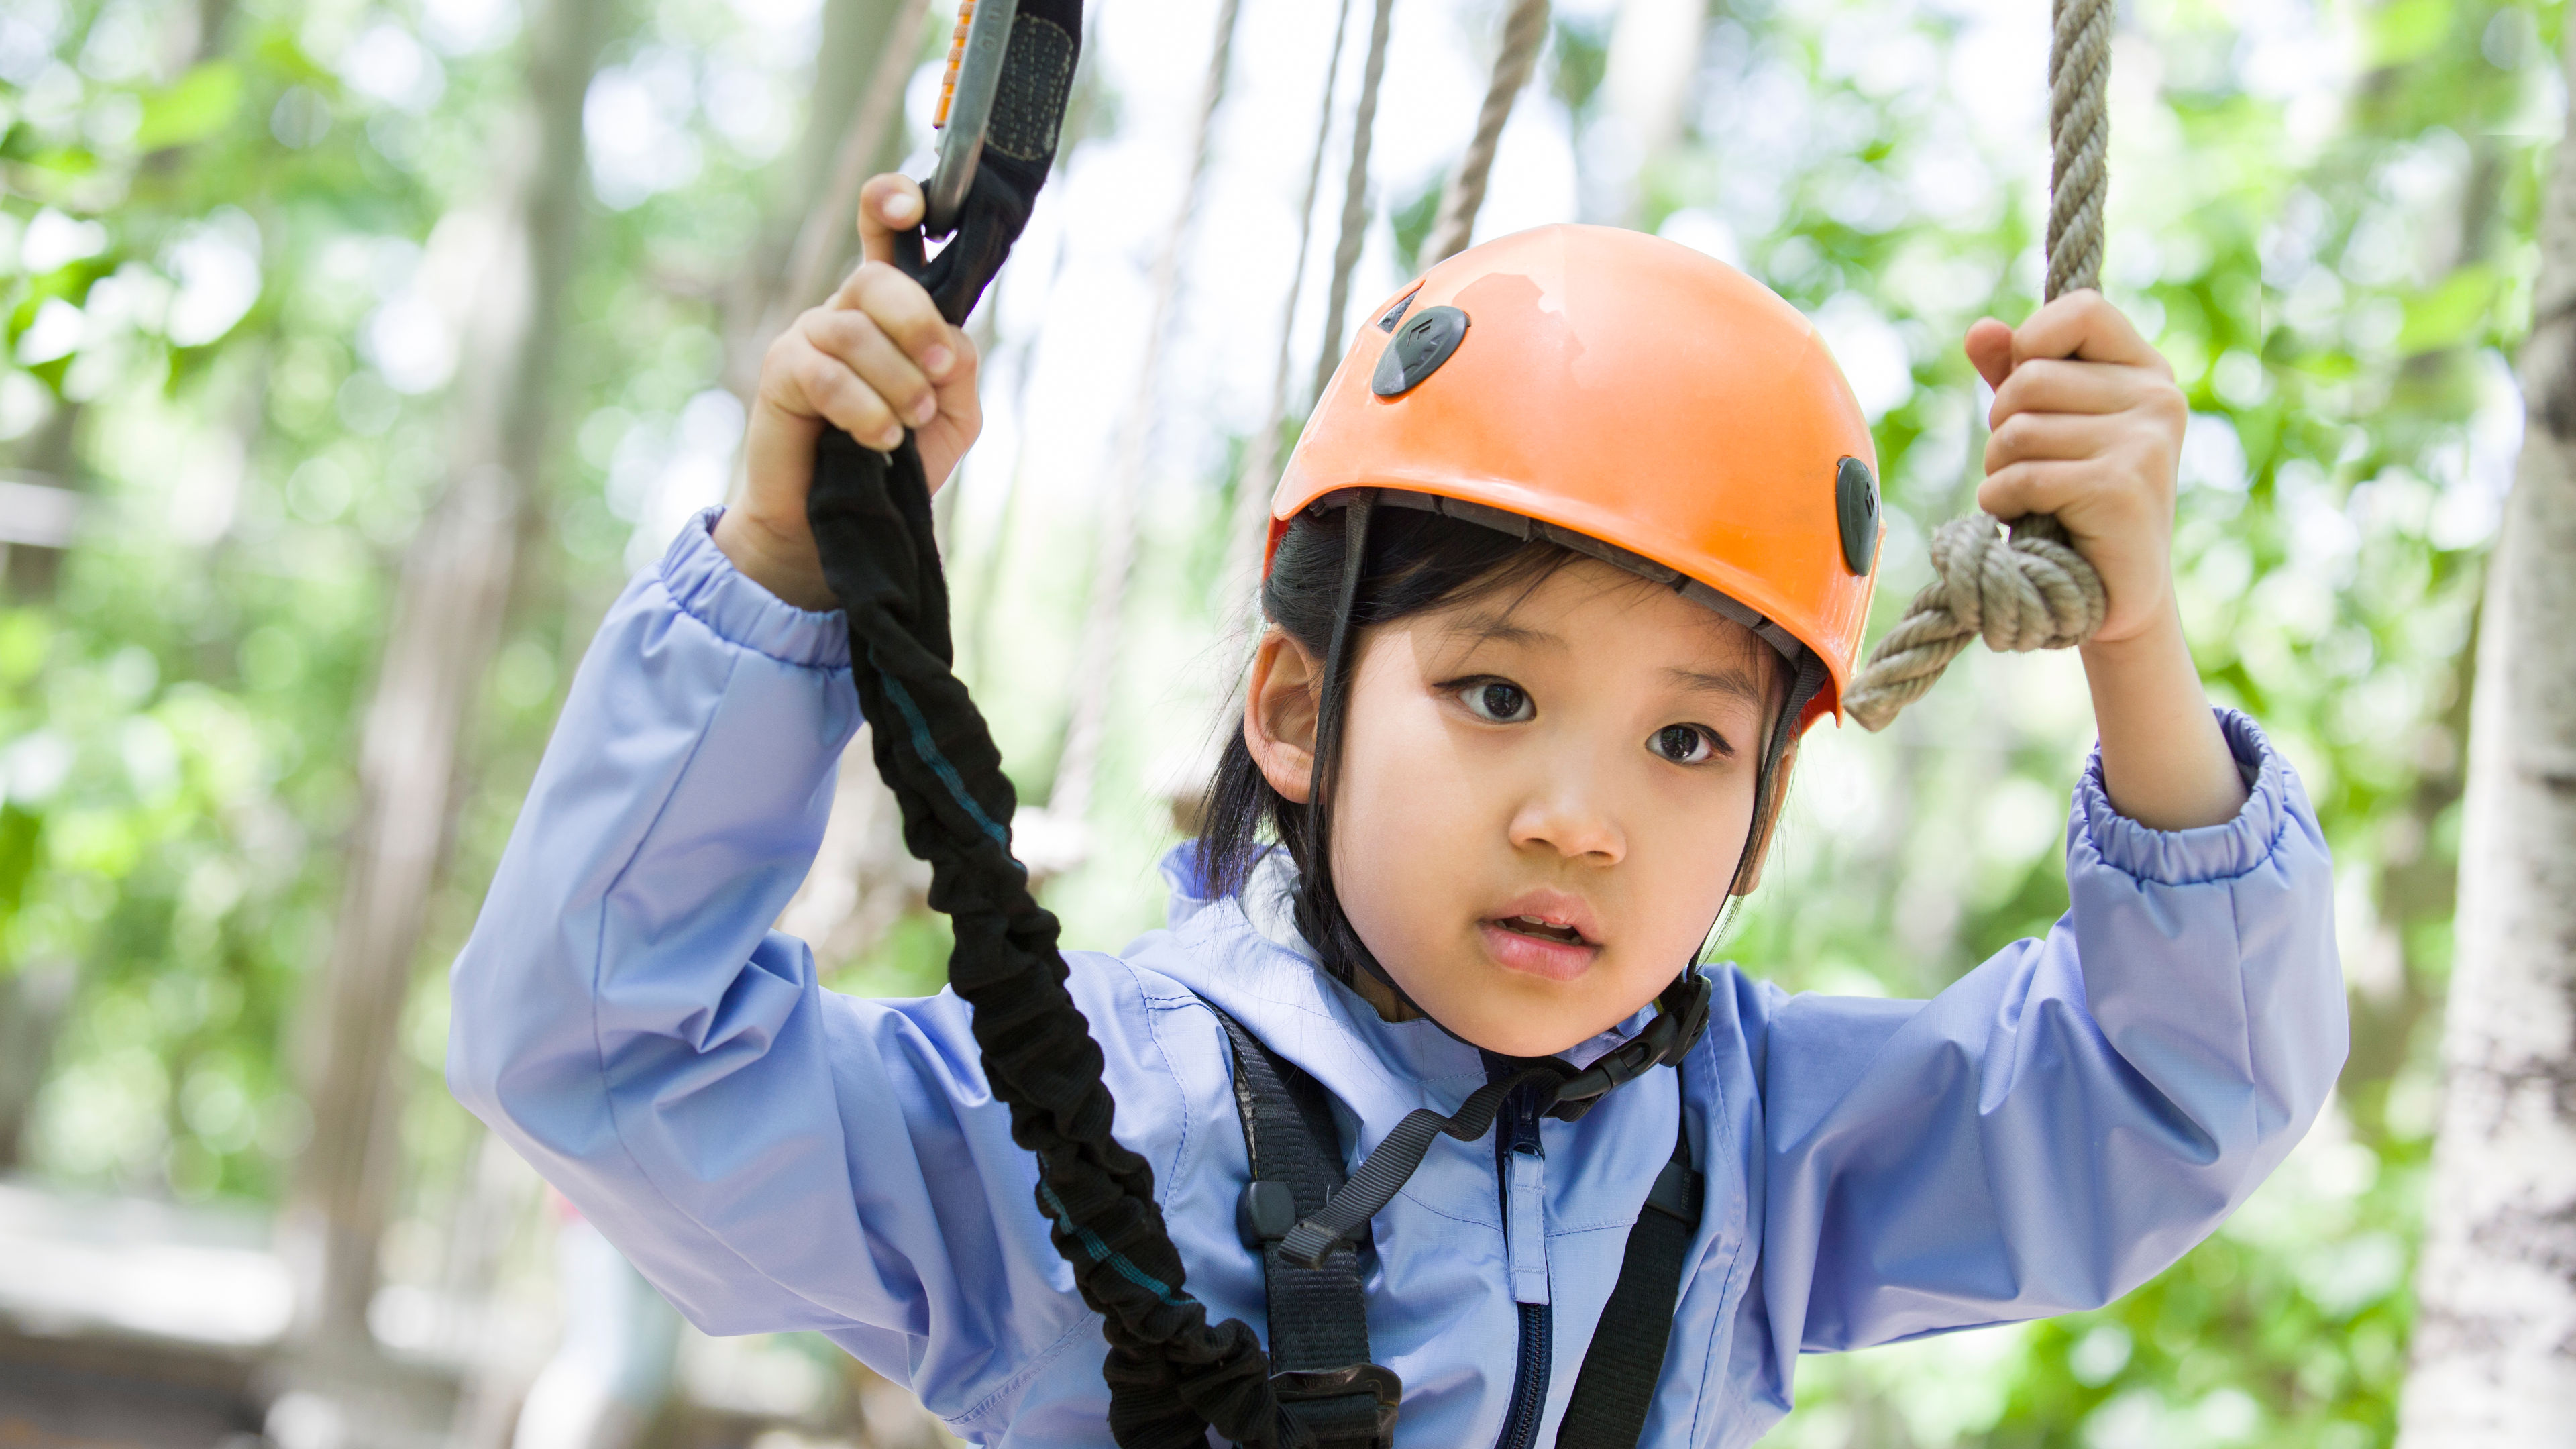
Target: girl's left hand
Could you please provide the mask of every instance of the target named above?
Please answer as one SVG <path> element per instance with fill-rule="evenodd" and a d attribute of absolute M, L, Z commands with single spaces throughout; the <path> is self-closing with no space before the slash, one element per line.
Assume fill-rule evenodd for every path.
<path fill-rule="evenodd" d="M 2077 549 L 2100 572 L 2108 594 L 2107 614 L 2094 642 L 2111 645 L 2140 635 L 2173 616 L 2172 551 L 2177 466 L 2189 410 L 2170 366 L 2121 312 L 2093 290 L 2062 294 L 2015 329 L 1993 318 L 1980 319 L 1967 333 L 1965 351 L 1995 393 L 1979 506 L 2006 521 L 2033 511 L 2057 514 Z"/>

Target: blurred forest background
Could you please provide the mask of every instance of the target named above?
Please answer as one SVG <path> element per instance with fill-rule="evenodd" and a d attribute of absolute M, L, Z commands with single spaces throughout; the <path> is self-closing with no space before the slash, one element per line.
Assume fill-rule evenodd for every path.
<path fill-rule="evenodd" d="M 948 0 L 7 0 L 0 33 L 0 1073 L 0 1310 L 172 1339 L 357 1345 L 462 1385 L 456 1441 L 481 1442 L 556 1335 L 552 1217 L 534 1180 L 444 1093 L 445 982 L 585 641 L 624 578 L 727 487 L 760 346 L 845 263 L 847 175 L 925 155 Z M 1808 1363 L 1780 1446 L 2373 1446 L 2392 1442 L 2432 1125 L 2480 571 L 2523 426 L 2509 355 L 2529 326 L 2540 175 L 2565 113 L 2557 5 L 2476 0 L 2129 0 L 2116 43 L 2107 289 L 2172 359 L 2193 404 L 2177 542 L 2184 617 L 2214 691 L 2258 715 L 2307 780 L 2336 853 L 2354 1051 L 2327 1119 L 2244 1211 L 2169 1273 L 2103 1312 Z M 1109 947 L 1161 921 L 1156 876 L 1243 653 L 1245 508 L 1306 404 L 1325 340 L 1413 271 L 1499 44 L 1503 0 L 1397 0 L 1372 86 L 1369 1 L 1258 0 L 1098 0 L 1056 183 L 980 316 L 988 432 L 941 501 L 966 671 L 998 727 L 1070 941 Z M 1970 500 L 1985 400 L 1957 345 L 1968 322 L 2033 306 L 2045 185 L 2046 0 L 1562 0 L 1498 154 L 1478 236 L 1578 217 L 1651 229 L 1746 267 L 1818 319 L 1875 422 L 1892 515 L 1877 629 L 1925 577 L 1924 534 Z M 1794 989 L 1921 996 L 2061 911 L 2064 799 L 2092 732 L 2076 660 L 1978 652 L 1885 737 L 1824 729 L 1810 740 L 1782 859 L 1725 953 Z M 914 994 L 941 981 L 945 944 L 859 771 L 789 927 L 815 940 L 846 990 Z M 694 1391 L 812 1427 L 848 1377 L 808 1343 L 690 1344 Z M 370 1439 L 319 1409 L 267 1423 L 288 1449 Z M 1353 112 L 1375 102 L 1363 175 L 1352 181 Z"/>

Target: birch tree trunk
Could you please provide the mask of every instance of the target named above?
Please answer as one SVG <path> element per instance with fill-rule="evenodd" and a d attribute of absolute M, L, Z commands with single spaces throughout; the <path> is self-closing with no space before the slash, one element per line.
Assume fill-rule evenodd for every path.
<path fill-rule="evenodd" d="M 2419 1288 L 2421 1306 L 2399 1432 L 2404 1449 L 2568 1443 L 2576 1425 L 2576 642 L 2566 626 L 2576 615 L 2576 147 L 2561 141 L 2546 197 L 2535 329 L 2521 360 L 2529 426 L 2489 568 L 2473 702 L 2453 970 L 2443 1038 L 2448 1092 L 2436 1147 Z"/>
<path fill-rule="evenodd" d="M 493 154 L 526 159 L 497 189 L 489 219 L 489 250 L 464 334 L 447 483 L 404 555 L 394 614 L 361 740 L 361 811 L 347 838 L 345 887 L 313 1013 L 306 1091 L 316 1119 L 312 1140 L 296 1164 L 284 1234 L 299 1278 L 299 1335 L 309 1343 L 362 1344 L 399 1152 L 399 1090 L 405 1068 L 396 1038 L 431 897 L 448 852 L 461 740 L 497 648 L 524 510 L 543 459 L 561 330 L 557 315 L 573 266 L 584 156 L 583 101 L 609 27 L 614 0 L 553 0 L 531 16 L 526 97 L 515 123 L 518 136 Z"/>
<path fill-rule="evenodd" d="M 1615 160 L 1583 178 L 1591 184 L 1585 199 L 1599 220 L 1626 227 L 1641 226 L 1651 174 L 1682 137 L 1702 55 L 1710 0 L 1626 0 L 1613 27 L 1599 92 L 1606 112 L 1601 122 L 1616 129 L 1603 153 Z"/>

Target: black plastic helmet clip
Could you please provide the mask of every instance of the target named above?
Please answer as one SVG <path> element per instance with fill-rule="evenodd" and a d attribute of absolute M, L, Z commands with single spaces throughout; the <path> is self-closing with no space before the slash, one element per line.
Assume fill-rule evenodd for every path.
<path fill-rule="evenodd" d="M 1417 386 L 1453 354 L 1469 330 L 1469 315 L 1454 306 L 1434 305 L 1415 312 L 1397 328 L 1380 357 L 1372 377 L 1372 391 L 1380 398 L 1397 398 Z"/>

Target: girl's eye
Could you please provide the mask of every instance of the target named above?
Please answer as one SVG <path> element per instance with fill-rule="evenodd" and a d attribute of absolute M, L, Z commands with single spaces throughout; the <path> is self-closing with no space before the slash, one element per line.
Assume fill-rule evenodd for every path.
<path fill-rule="evenodd" d="M 1519 723 L 1534 718 L 1534 708 L 1528 692 L 1515 685 L 1499 681 L 1488 681 L 1470 685 L 1459 691 L 1459 696 L 1468 709 L 1482 720 L 1498 723 Z"/>
<path fill-rule="evenodd" d="M 1715 753 L 1714 741 L 1707 731 L 1697 726 L 1676 724 L 1664 727 L 1656 732 L 1649 741 L 1649 748 L 1660 757 L 1677 764 L 1697 764 L 1712 758 Z"/>

